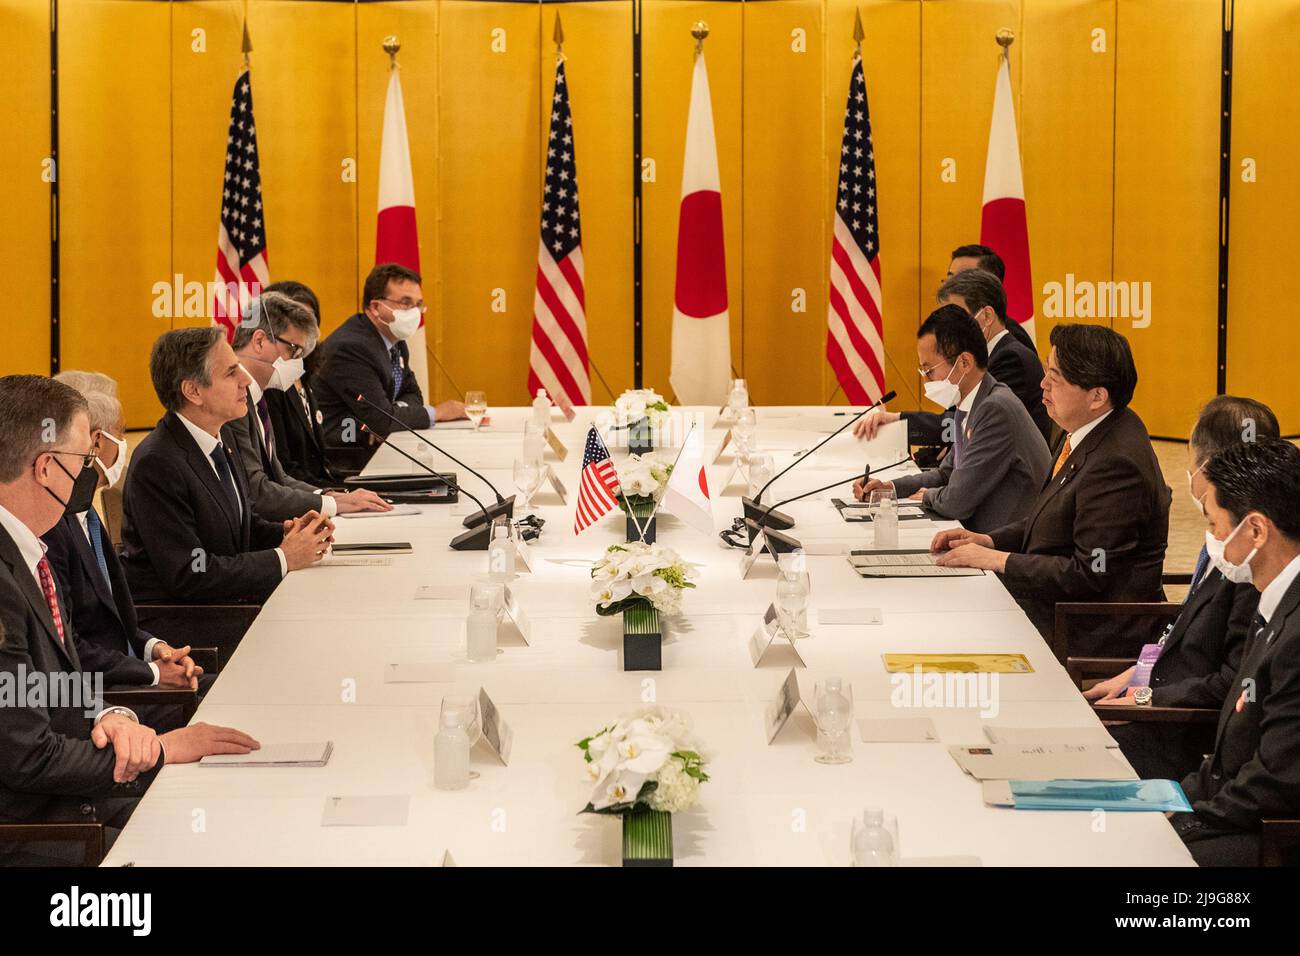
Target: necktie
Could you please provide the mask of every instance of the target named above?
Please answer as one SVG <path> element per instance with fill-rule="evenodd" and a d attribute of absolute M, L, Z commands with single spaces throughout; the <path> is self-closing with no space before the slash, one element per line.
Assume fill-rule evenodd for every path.
<path fill-rule="evenodd" d="M 395 345 L 391 348 L 390 353 L 393 382 L 392 398 L 395 399 L 400 393 L 403 380 L 403 365 L 400 352 L 399 347 Z"/>
<path fill-rule="evenodd" d="M 964 423 L 968 412 L 957 408 L 954 418 L 953 467 L 960 466 L 965 439 L 965 427 Z"/>
<path fill-rule="evenodd" d="M 1067 436 L 1060 453 L 1054 465 L 1052 472 L 1052 478 L 1055 478 L 1071 454 L 1072 449 L 1069 437 Z"/>
<path fill-rule="evenodd" d="M 223 445 L 219 443 L 209 455 L 215 466 L 220 483 L 226 491 L 237 514 L 240 508 L 238 495 L 229 463 L 226 458 Z"/>
<path fill-rule="evenodd" d="M 1202 582 L 1206 572 L 1209 560 L 1208 551 L 1204 545 L 1200 552 L 1195 566 L 1191 584 L 1187 597 L 1189 599 Z"/>
<path fill-rule="evenodd" d="M 257 415 L 261 423 L 263 435 L 263 449 L 264 465 L 269 471 L 274 452 L 274 439 L 266 397 L 264 394 L 256 404 Z"/>
<path fill-rule="evenodd" d="M 53 577 L 46 557 L 42 556 L 37 565 L 39 582 L 54 623 L 60 645 L 65 645 L 64 627 L 57 598 Z"/>
<path fill-rule="evenodd" d="M 106 584 L 111 588 L 111 582 L 104 550 L 102 534 L 103 526 L 95 508 L 93 506 L 87 511 L 86 522 L 88 535 L 91 547 L 96 559 L 100 571 Z"/>

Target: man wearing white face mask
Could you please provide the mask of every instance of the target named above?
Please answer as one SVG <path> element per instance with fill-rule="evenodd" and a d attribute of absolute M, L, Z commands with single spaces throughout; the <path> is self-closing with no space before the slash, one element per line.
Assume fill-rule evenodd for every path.
<path fill-rule="evenodd" d="M 935 468 L 889 482 L 876 479 L 855 484 L 855 495 L 862 501 L 874 490 L 892 485 L 897 496 L 919 498 L 927 509 L 945 518 L 956 519 L 975 532 L 986 532 L 1021 518 L 1031 506 L 1051 467 L 1051 456 L 1040 432 L 1014 393 L 987 371 L 988 355 L 985 339 L 975 320 L 959 305 L 945 305 L 934 311 L 918 329 L 917 348 L 927 399 L 954 410 L 951 439 L 952 452 Z"/>
<path fill-rule="evenodd" d="M 303 373 L 303 358 L 315 346 L 317 331 L 315 317 L 304 307 L 281 293 L 265 292 L 255 300 L 248 319 L 236 330 L 232 348 L 250 379 L 247 415 L 227 425 L 234 451 L 239 455 L 248 478 L 252 509 L 261 517 L 275 521 L 289 520 L 309 511 L 318 511 L 326 517 L 360 511 L 387 511 L 393 507 L 372 491 L 358 489 L 347 493 L 323 491 L 287 474 L 279 463 L 266 395 L 269 390 L 288 390 Z"/>
<path fill-rule="evenodd" d="M 83 670 L 104 675 L 105 686 L 159 686 L 198 689 L 203 670 L 189 656 L 189 647 L 175 649 L 137 627 L 135 606 L 111 540 L 92 501 L 95 491 L 119 485 L 126 461 L 125 428 L 122 407 L 115 394 L 116 383 L 100 374 L 67 370 L 54 378 L 78 390 L 87 401 L 95 462 L 80 472 L 63 518 L 42 536 L 52 571 L 62 590 L 69 618 L 76 623 L 76 639 Z"/>
<path fill-rule="evenodd" d="M 1260 821 L 1300 816 L 1300 448 L 1277 438 L 1243 441 L 1214 457 L 1205 465 L 1207 534 L 1206 544 L 1210 559 L 1229 581 L 1252 584 L 1260 594 L 1257 612 L 1249 628 L 1242 662 L 1223 702 L 1212 752 L 1182 784 L 1194 812 L 1174 815 L 1171 821 L 1200 865 L 1253 865 L 1258 862 Z"/>
<path fill-rule="evenodd" d="M 349 318 L 323 342 L 320 368 L 313 376 L 314 391 L 324 419 L 323 427 L 333 464 L 343 469 L 366 457 L 372 437 L 385 438 L 395 427 L 391 419 L 375 410 L 376 406 L 411 429 L 432 428 L 437 422 L 466 418 L 463 403 L 451 399 L 434 406 L 428 405 L 410 367 L 410 352 L 405 340 L 418 329 L 425 307 L 421 277 L 410 269 L 392 262 L 375 266 L 363 285 L 363 311 Z"/>

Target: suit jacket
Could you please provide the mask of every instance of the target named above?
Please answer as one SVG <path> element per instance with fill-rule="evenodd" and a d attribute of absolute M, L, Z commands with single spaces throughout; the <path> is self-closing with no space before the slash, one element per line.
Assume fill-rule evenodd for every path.
<path fill-rule="evenodd" d="M 1262 818 L 1300 816 L 1300 578 L 1293 582 L 1265 628 L 1249 636 L 1237 678 L 1223 703 L 1212 753 L 1182 784 L 1193 807 L 1192 819 L 1185 817 L 1176 824 L 1181 832 L 1188 828 L 1218 831 L 1257 831 Z"/>
<path fill-rule="evenodd" d="M 300 381 L 310 411 L 305 409 L 297 391 L 293 389 L 283 391 L 273 390 L 265 394 L 274 435 L 277 458 L 286 473 L 301 481 L 318 488 L 336 487 L 340 482 L 326 462 L 324 433 L 322 428 L 323 416 L 318 407 L 311 383 L 304 379 Z"/>
<path fill-rule="evenodd" d="M 253 512 L 260 517 L 272 521 L 280 521 L 296 518 L 309 511 L 319 511 L 322 506 L 322 497 L 318 489 L 287 474 L 281 465 L 276 454 L 270 452 L 262 436 L 256 410 L 250 398 L 244 418 L 227 423 L 222 431 L 229 433 L 233 441 L 233 450 L 243 466 Z"/>
<path fill-rule="evenodd" d="M 77 515 L 65 515 L 43 538 L 52 570 L 59 584 L 66 607 L 65 621 L 71 620 L 76 632 L 77 651 L 84 671 L 103 673 L 105 686 L 152 685 L 154 675 L 145 658 L 146 643 L 152 636 L 139 630 L 129 586 L 113 545 L 106 532 L 99 532 L 110 581 L 105 580 Z"/>
<path fill-rule="evenodd" d="M 1021 401 L 1046 442 L 1051 442 L 1052 423 L 1042 402 L 1041 383 L 1044 375 L 1043 366 L 1026 333 L 1016 322 L 1008 323 L 1008 334 L 1002 337 L 989 354 L 987 372 L 1009 388 Z M 950 408 L 939 414 L 919 411 L 901 413 L 908 423 L 909 443 L 915 445 L 937 445 L 950 444 L 944 440 L 944 419 L 952 417 L 954 409 Z"/>
<path fill-rule="evenodd" d="M 401 387 L 394 398 L 392 365 L 389 348 L 370 320 L 363 314 L 355 314 L 325 339 L 320 348 L 322 355 L 320 369 L 313 382 L 316 398 L 324 419 L 323 428 L 327 445 L 337 447 L 364 446 L 369 442 L 360 429 L 362 423 L 377 436 L 385 438 L 394 427 L 391 421 L 356 399 L 359 393 L 412 429 L 428 428 L 431 423 L 420 388 L 410 370 L 409 349 L 404 340 L 396 345 L 404 370 Z M 345 424 L 351 421 L 354 434 L 344 434 Z"/>
<path fill-rule="evenodd" d="M 1027 516 L 990 533 L 996 549 L 1010 552 L 1003 575 L 1003 581 L 1044 637 L 1052 635 L 1055 603 L 1077 601 L 1162 601 L 1161 575 L 1167 540 L 1171 493 L 1164 481 L 1145 426 L 1130 408 L 1115 409 L 1093 428 L 1065 462 L 1059 473 L 1046 482 Z M 1133 655 L 1155 636 L 1151 620 L 1106 618 L 1077 625 L 1074 655 Z"/>
<path fill-rule="evenodd" d="M 176 414 L 169 411 L 135 450 L 126 478 L 123 500 L 122 561 L 133 596 L 138 601 L 224 602 L 264 602 L 281 580 L 280 560 L 273 550 L 283 540 L 283 525 L 258 518 L 249 511 L 250 493 L 239 456 L 232 454 L 233 438 L 225 427 L 221 435 L 243 506 L 237 510 L 220 483 L 209 458 L 204 455 Z"/>
<path fill-rule="evenodd" d="M 924 487 L 925 507 L 945 518 L 961 521 L 966 528 L 984 533 L 1026 515 L 1050 470 L 1051 461 L 1047 446 L 1024 407 L 1009 388 L 986 373 L 976 392 L 970 411 L 964 422 L 966 433 L 959 466 L 953 466 L 954 453 L 948 454 L 937 468 L 892 481 L 900 499 Z"/>
<path fill-rule="evenodd" d="M 137 799 L 152 780 L 163 761 L 128 785 L 113 783 L 114 748 L 97 749 L 89 739 L 95 722 L 85 714 L 95 708 L 90 700 L 79 693 L 55 699 L 52 693 L 42 703 L 28 699 L 22 707 L 15 701 L 0 707 L 0 821 L 17 822 L 108 820 L 122 810 L 125 800 Z M 46 600 L 8 531 L 0 528 L 0 673 L 9 687 L 30 686 L 28 675 L 47 674 L 52 686 L 67 687 L 73 680 L 81 687 L 81 669 L 74 632 L 65 619 L 65 642 L 61 645 Z"/>
<path fill-rule="evenodd" d="M 1158 706 L 1220 708 L 1235 680 L 1251 621 L 1258 607 L 1259 591 L 1250 584 L 1232 584 L 1212 567 L 1187 597 L 1165 641 L 1165 646 L 1151 673 L 1152 704 Z M 1205 754 L 1214 748 L 1214 728 L 1198 724 L 1131 722 L 1109 727 L 1109 731 L 1141 778 L 1180 780 L 1199 766 Z"/>

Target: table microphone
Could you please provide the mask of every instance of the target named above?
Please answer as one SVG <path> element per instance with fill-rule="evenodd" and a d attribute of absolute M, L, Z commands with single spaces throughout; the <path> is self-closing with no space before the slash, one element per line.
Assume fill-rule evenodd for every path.
<path fill-rule="evenodd" d="M 895 398 L 896 392 L 891 390 L 862 411 L 851 417 L 845 423 L 819 442 L 805 454 L 797 458 L 770 479 L 766 483 L 753 498 L 742 497 L 742 501 L 745 517 L 757 521 L 762 518 L 761 526 L 770 529 L 788 530 L 794 526 L 794 520 L 788 516 L 776 511 L 771 507 L 764 509 L 761 503 L 763 495 L 774 482 L 788 472 L 796 465 L 806 460 L 821 447 L 855 423 L 869 412 Z"/>
<path fill-rule="evenodd" d="M 466 518 L 463 523 L 465 527 L 472 528 L 485 524 L 489 526 L 498 518 L 512 519 L 515 497 L 503 498 L 495 486 L 480 473 L 443 449 L 380 406 L 370 401 L 362 394 L 357 394 L 357 400 L 376 410 L 401 428 L 465 469 L 485 483 L 492 491 L 496 498 L 496 504 Z"/>
<path fill-rule="evenodd" d="M 787 553 L 800 547 L 799 541 L 791 536 L 781 533 L 766 523 L 768 517 L 776 508 L 834 488 L 851 481 L 862 480 L 864 483 L 869 480 L 872 470 L 868 464 L 860 475 L 856 473 L 848 479 L 841 479 L 822 487 L 780 501 L 769 507 L 756 519 L 747 517 L 746 521 L 751 545 L 759 533 L 763 534 L 769 545 L 769 551 L 774 547 L 777 553 Z M 876 472 L 882 472 L 914 460 L 910 455 L 889 465 L 875 469 Z"/>
<path fill-rule="evenodd" d="M 479 525 L 453 538 L 449 545 L 455 550 L 489 550 L 492 522 L 488 521 Z M 400 454 L 459 493 L 463 493 L 479 507 L 481 513 L 486 514 L 487 510 L 479 499 L 474 496 L 447 475 L 438 472 L 430 466 L 411 455 L 384 437 L 380 441 Z M 375 435 L 363 422 L 360 430 Z"/>

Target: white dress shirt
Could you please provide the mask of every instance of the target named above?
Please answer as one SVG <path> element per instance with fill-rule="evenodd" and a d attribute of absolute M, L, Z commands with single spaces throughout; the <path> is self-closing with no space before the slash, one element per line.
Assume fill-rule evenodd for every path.
<path fill-rule="evenodd" d="M 37 568 L 39 563 L 45 557 L 46 545 L 27 525 L 11 512 L 0 505 L 0 524 L 15 543 L 39 590 L 44 594 Z M 139 723 L 136 713 L 127 708 L 118 706 L 102 709 L 94 718 L 96 725 L 105 716 L 111 713 L 120 713 Z M 65 640 L 74 640 L 74 636 L 65 628 Z"/>
<path fill-rule="evenodd" d="M 1070 446 L 1072 452 L 1077 449 L 1096 426 L 1112 413 L 1115 409 L 1109 409 L 1104 413 L 1076 430 L 1068 435 L 1068 439 Z"/>
<path fill-rule="evenodd" d="M 197 444 L 208 462 L 220 482 L 221 475 L 211 457 L 214 450 L 222 444 L 221 440 L 200 428 L 186 418 L 183 414 L 177 413 L 177 417 L 181 421 Z M 288 573 L 287 560 L 281 548 L 274 549 L 280 564 L 282 578 Z M 237 499 L 242 503 L 237 484 L 231 477 Z"/>
<path fill-rule="evenodd" d="M 1010 334 L 1008 330 L 1004 326 L 1004 328 L 987 341 L 987 351 L 989 355 L 991 355 L 998 342 L 1004 337 Z"/>
<path fill-rule="evenodd" d="M 1300 572 L 1300 555 L 1290 561 L 1270 584 L 1262 591 L 1258 605 L 1257 612 L 1266 623 L 1270 621 L 1282 599 Z"/>
<path fill-rule="evenodd" d="M 241 368 L 249 375 L 250 381 L 248 388 L 248 401 L 254 412 L 252 416 L 261 439 L 263 447 L 269 449 L 266 432 L 260 417 L 256 410 L 256 406 L 262 399 L 264 391 L 241 364 Z M 322 494 L 322 489 L 317 488 L 314 492 L 320 497 L 320 513 L 331 519 L 337 515 L 338 503 L 334 497 Z"/>

